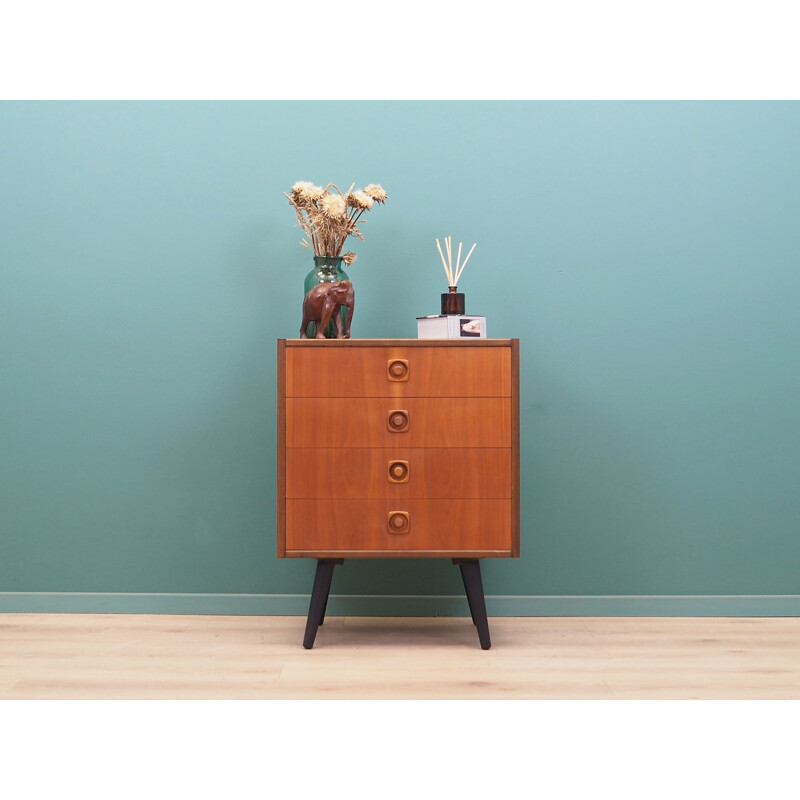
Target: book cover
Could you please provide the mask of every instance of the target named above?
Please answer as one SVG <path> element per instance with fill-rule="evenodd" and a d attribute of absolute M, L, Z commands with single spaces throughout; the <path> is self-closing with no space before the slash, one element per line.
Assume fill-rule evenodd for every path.
<path fill-rule="evenodd" d="M 417 317 L 418 331 L 418 339 L 461 339 L 486 338 L 486 317 L 477 315 L 438 315 L 438 316 Z"/>

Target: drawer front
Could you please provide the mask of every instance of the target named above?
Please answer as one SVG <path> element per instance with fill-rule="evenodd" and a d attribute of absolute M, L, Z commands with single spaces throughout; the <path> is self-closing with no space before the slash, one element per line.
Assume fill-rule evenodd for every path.
<path fill-rule="evenodd" d="M 294 447 L 507 447 L 511 446 L 511 398 L 462 398 L 442 399 L 427 398 L 328 398 L 287 398 L 285 410 L 286 447 Z"/>
<path fill-rule="evenodd" d="M 511 353 L 509 347 L 358 347 L 348 348 L 292 347 L 286 350 L 286 397 L 478 397 L 511 396 Z"/>
<path fill-rule="evenodd" d="M 384 499 L 359 500 L 347 499 L 292 499 L 286 501 L 286 551 L 318 552 L 389 551 L 429 551 L 438 552 L 499 551 L 510 553 L 512 545 L 510 500 L 430 500 L 410 499 L 400 503 Z"/>
<path fill-rule="evenodd" d="M 511 498 L 511 450 L 507 448 L 373 448 L 326 448 L 309 447 L 286 449 L 286 497 L 299 499 L 328 498 Z"/>

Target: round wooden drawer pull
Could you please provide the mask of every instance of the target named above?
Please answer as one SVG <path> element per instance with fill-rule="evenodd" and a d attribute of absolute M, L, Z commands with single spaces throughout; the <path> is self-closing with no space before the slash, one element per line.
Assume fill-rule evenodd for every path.
<path fill-rule="evenodd" d="M 387 366 L 387 376 L 390 381 L 398 382 L 407 381 L 409 377 L 409 367 L 407 359 L 389 359 Z"/>
<path fill-rule="evenodd" d="M 388 515 L 387 525 L 389 533 L 396 534 L 402 534 L 410 532 L 410 517 L 409 512 L 403 511 L 390 511 Z"/>
<path fill-rule="evenodd" d="M 390 483 L 404 483 L 409 481 L 409 464 L 407 461 L 397 460 L 392 460 L 388 462 L 388 479 Z"/>
<path fill-rule="evenodd" d="M 409 426 L 409 416 L 407 410 L 396 409 L 388 411 L 388 429 L 392 432 L 404 432 L 408 430 Z"/>

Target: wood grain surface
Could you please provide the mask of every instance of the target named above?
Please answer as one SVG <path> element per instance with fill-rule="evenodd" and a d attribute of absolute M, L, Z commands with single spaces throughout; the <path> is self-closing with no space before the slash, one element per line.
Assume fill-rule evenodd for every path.
<path fill-rule="evenodd" d="M 444 348 L 434 346 L 410 348 L 406 346 L 370 348 L 332 349 L 323 347 L 313 348 L 288 348 L 286 352 L 286 397 L 476 397 L 509 396 L 511 383 L 511 348 L 486 347 Z M 398 359 L 406 360 L 408 367 L 407 381 L 391 380 L 388 368 L 391 362 Z"/>
<path fill-rule="evenodd" d="M 286 498 L 511 498 L 511 448 L 412 448 L 399 446 L 383 448 L 289 448 L 286 452 Z M 391 483 L 389 477 L 389 464 L 399 460 L 408 464 L 408 480 L 404 483 Z"/>
<path fill-rule="evenodd" d="M 398 401 L 382 398 L 286 398 L 286 447 L 509 447 L 511 442 L 511 401 L 506 398 L 451 398 L 449 402 L 431 398 L 404 398 Z M 389 415 L 396 410 L 406 412 L 409 420 L 408 430 L 396 433 L 388 428 Z"/>
<path fill-rule="evenodd" d="M 409 618 L 327 617 L 311 650 L 302 649 L 304 617 L 83 614 L 1 614 L 0 619 L 0 699 L 672 699 L 800 699 L 800 618 L 682 618 L 492 617 L 492 648 L 485 652 L 477 646 L 474 627 L 468 617 Z"/>
<path fill-rule="evenodd" d="M 517 340 L 485 340 L 478 342 L 399 340 L 360 340 L 351 346 L 324 341 L 278 340 L 278 522 L 277 545 L 278 557 L 375 556 L 510 557 L 519 556 L 519 353 Z M 391 464 L 399 465 L 399 472 L 391 473 Z"/>
<path fill-rule="evenodd" d="M 434 551 L 440 556 L 489 550 L 511 552 L 511 501 L 499 499 L 408 499 L 400 501 L 389 499 L 327 499 L 291 499 L 286 501 L 286 544 L 287 556 L 294 551 L 322 551 L 332 554 L 342 551 L 403 551 L 407 550 Z M 388 522 L 391 512 L 407 512 L 410 517 L 409 532 L 399 535 L 390 531 Z"/>

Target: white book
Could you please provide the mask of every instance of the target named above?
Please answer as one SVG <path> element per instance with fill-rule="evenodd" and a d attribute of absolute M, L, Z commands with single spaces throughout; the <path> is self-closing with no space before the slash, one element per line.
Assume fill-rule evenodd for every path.
<path fill-rule="evenodd" d="M 485 316 L 469 315 L 440 315 L 436 316 L 417 317 L 418 339 L 465 339 L 486 338 L 486 320 Z"/>

